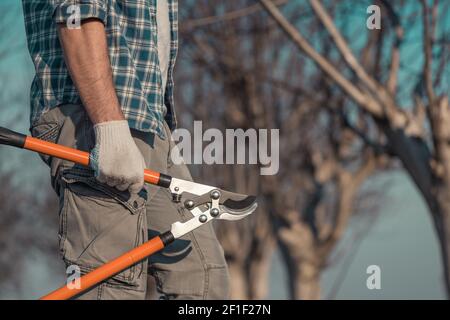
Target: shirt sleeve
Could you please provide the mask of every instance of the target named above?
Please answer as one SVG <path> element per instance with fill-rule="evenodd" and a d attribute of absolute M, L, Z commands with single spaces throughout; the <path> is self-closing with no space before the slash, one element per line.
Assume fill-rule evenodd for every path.
<path fill-rule="evenodd" d="M 80 22 L 86 19 L 92 18 L 96 18 L 100 20 L 105 24 L 107 19 L 107 8 L 105 0 L 60 0 L 55 2 L 53 6 L 53 18 L 54 22 L 59 23 L 66 23 L 71 21 L 75 18 L 78 18 Z"/>

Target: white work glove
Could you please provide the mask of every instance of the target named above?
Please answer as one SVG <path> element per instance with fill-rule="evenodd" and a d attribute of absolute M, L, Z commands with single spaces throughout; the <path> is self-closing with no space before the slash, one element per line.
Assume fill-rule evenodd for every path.
<path fill-rule="evenodd" d="M 97 180 L 121 191 L 127 190 L 131 193 L 137 193 L 143 188 L 144 182 L 144 174 L 145 162 L 141 154 L 132 137 L 127 120 L 121 121 L 112 121 L 101 123 L 94 125 L 96 144 L 90 155 L 90 166 L 94 169 Z"/>

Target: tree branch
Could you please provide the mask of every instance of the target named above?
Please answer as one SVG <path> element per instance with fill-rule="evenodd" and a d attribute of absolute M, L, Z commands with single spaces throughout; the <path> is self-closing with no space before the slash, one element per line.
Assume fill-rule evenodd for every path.
<path fill-rule="evenodd" d="M 261 5 L 259 4 L 255 4 L 247 7 L 226 13 L 222 15 L 218 15 L 189 20 L 182 23 L 180 29 L 184 31 L 189 29 L 206 26 L 220 22 L 233 20 L 241 18 L 258 12 L 262 10 Z M 290 0 L 275 0 L 274 3 L 277 7 L 285 4 Z"/>
<path fill-rule="evenodd" d="M 424 48 L 425 62 L 423 68 L 425 86 L 430 105 L 430 106 L 434 103 L 435 99 L 435 95 L 433 87 L 432 72 L 432 43 L 433 39 L 432 30 L 430 30 L 430 25 L 428 17 L 429 15 L 428 11 L 429 11 L 426 0 L 421 0 L 422 5 L 423 9 L 423 26 Z"/>
<path fill-rule="evenodd" d="M 356 58 L 353 54 L 346 41 L 336 27 L 332 19 L 326 11 L 318 0 L 309 0 L 310 3 L 314 11 L 331 36 L 338 49 L 347 65 L 352 69 L 365 86 L 367 86 L 372 93 L 376 93 L 380 89 L 380 85 L 370 76 L 367 73 L 364 69 L 359 63 Z"/>
<path fill-rule="evenodd" d="M 391 55 L 391 61 L 389 75 L 386 84 L 388 90 L 393 96 L 396 91 L 397 87 L 398 73 L 400 65 L 400 46 L 403 40 L 404 31 L 401 25 L 400 20 L 397 14 L 393 8 L 391 3 L 386 0 L 380 0 L 383 5 L 386 9 L 389 17 L 394 28 L 396 37 L 392 48 Z"/>
<path fill-rule="evenodd" d="M 320 68 L 324 72 L 340 86 L 349 96 L 353 100 L 364 108 L 368 112 L 376 117 L 382 117 L 383 111 L 381 107 L 378 103 L 362 92 L 354 85 L 349 81 L 326 59 L 314 49 L 297 29 L 288 21 L 274 4 L 269 0 L 259 0 L 264 7 L 281 28 L 296 45 L 303 52 L 313 60 Z"/>
<path fill-rule="evenodd" d="M 338 174 L 338 202 L 334 225 L 332 230 L 328 237 L 324 241 L 320 243 L 319 247 L 320 255 L 323 257 L 327 257 L 336 244 L 341 238 L 351 216 L 353 211 L 352 209 L 357 192 L 360 186 L 369 175 L 371 175 L 376 168 L 376 164 L 377 158 L 372 152 L 367 150 L 364 162 L 360 168 L 354 174 L 342 168 Z"/>

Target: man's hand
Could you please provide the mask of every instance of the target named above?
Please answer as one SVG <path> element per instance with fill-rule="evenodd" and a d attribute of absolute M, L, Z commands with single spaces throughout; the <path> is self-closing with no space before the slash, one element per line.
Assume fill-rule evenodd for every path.
<path fill-rule="evenodd" d="M 97 124 L 94 127 L 96 139 L 96 146 L 91 152 L 90 164 L 95 169 L 97 178 L 100 182 L 105 183 L 122 191 L 128 190 L 132 193 L 138 193 L 142 188 L 144 183 L 144 179 L 143 175 L 145 166 L 145 162 L 130 133 L 127 121 L 113 121 Z"/>
<path fill-rule="evenodd" d="M 143 158 L 132 138 L 130 130 L 121 110 L 115 89 L 109 57 L 105 30 L 103 24 L 100 20 L 92 19 L 84 21 L 79 29 L 70 29 L 63 24 L 58 25 L 59 38 L 64 51 L 66 65 L 68 69 L 90 119 L 93 123 L 96 137 L 96 145 L 92 153 L 91 165 L 96 172 L 97 179 L 101 182 L 116 187 L 122 191 L 127 189 L 131 192 L 139 192 L 143 185 L 144 170 L 145 166 Z"/>

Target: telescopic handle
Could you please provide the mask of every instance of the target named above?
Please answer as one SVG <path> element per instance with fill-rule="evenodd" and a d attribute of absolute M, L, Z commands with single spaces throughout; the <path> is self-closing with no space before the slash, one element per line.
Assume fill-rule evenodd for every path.
<path fill-rule="evenodd" d="M 2 127 L 0 127 L 0 144 L 8 145 L 33 151 L 50 156 L 73 162 L 85 166 L 89 166 L 90 157 L 88 152 L 82 151 L 72 148 L 49 142 L 36 138 L 24 135 Z M 148 169 L 144 169 L 144 178 L 145 182 L 165 188 L 169 188 L 172 179 L 170 176 Z"/>

